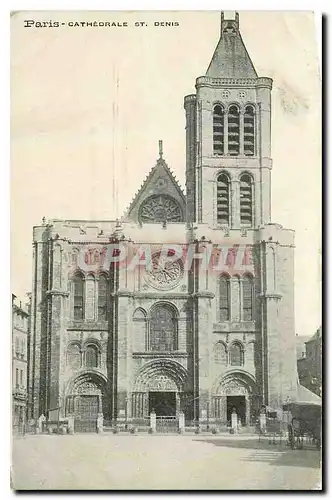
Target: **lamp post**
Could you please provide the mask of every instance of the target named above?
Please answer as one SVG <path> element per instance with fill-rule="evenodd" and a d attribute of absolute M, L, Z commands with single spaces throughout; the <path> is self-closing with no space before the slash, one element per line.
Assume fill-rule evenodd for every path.
<path fill-rule="evenodd" d="M 208 400 L 206 404 L 207 412 L 207 431 L 209 431 L 209 415 L 210 405 Z"/>
<path fill-rule="evenodd" d="M 126 431 L 128 427 L 128 421 L 127 423 L 128 417 L 128 399 L 126 396 L 125 401 L 125 427 Z"/>

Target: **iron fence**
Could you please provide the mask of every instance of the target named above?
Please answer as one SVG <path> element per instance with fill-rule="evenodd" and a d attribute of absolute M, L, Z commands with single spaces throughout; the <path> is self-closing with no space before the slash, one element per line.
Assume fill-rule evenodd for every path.
<path fill-rule="evenodd" d="M 178 424 L 178 420 L 177 417 L 173 416 L 157 416 L 156 419 L 156 432 L 159 433 L 177 433 L 179 428 Z"/>
<path fill-rule="evenodd" d="M 97 419 L 81 419 L 75 418 L 74 423 L 74 432 L 77 433 L 96 433 L 97 431 Z"/>
<path fill-rule="evenodd" d="M 150 428 L 150 417 L 140 418 L 124 420 L 116 420 L 104 419 L 103 426 L 105 432 L 123 433 L 127 432 L 148 432 Z"/>

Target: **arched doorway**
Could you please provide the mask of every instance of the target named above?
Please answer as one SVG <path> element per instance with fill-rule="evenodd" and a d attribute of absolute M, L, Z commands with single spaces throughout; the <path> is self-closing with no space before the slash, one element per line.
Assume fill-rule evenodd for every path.
<path fill-rule="evenodd" d="M 182 401 L 186 393 L 187 376 L 187 372 L 181 364 L 172 360 L 162 359 L 164 360 L 154 360 L 145 364 L 137 375 L 133 386 L 131 414 L 133 418 L 145 418 L 154 410 L 158 417 L 176 417 L 180 410 Z"/>
<path fill-rule="evenodd" d="M 250 425 L 255 417 L 260 407 L 260 398 L 257 386 L 252 376 L 244 372 L 236 371 L 227 374 L 217 380 L 212 391 L 212 406 L 214 418 L 225 424 L 231 420 L 231 414 L 235 408 L 238 417 L 241 421 L 242 425 Z"/>
<path fill-rule="evenodd" d="M 98 414 L 104 413 L 106 379 L 101 374 L 90 372 L 84 372 L 69 383 L 65 400 L 65 416 L 75 416 L 75 426 L 77 421 L 96 422 Z"/>
<path fill-rule="evenodd" d="M 149 394 L 148 392 L 149 400 L 149 414 L 153 411 L 156 413 L 157 417 L 175 417 L 178 411 L 179 401 L 178 392 L 178 388 L 174 380 L 167 375 L 158 375 L 153 379 L 149 385 Z"/>

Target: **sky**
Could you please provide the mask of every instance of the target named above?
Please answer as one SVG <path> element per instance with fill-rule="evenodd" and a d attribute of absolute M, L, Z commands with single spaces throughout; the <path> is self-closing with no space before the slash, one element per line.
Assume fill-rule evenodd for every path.
<path fill-rule="evenodd" d="M 91 219 L 114 219 L 122 215 L 158 157 L 158 140 L 163 139 L 165 159 L 179 181 L 184 187 L 185 163 L 185 116 L 183 106 L 183 96 L 194 92 L 195 79 L 206 72 L 220 33 L 220 13 L 215 11 L 159 12 L 53 12 L 20 12 L 11 17 L 11 280 L 12 292 L 24 299 L 24 294 L 31 291 L 32 273 L 32 226 L 40 224 L 42 218 Z M 321 96 L 314 16 L 307 12 L 246 12 L 240 12 L 240 30 L 248 51 L 259 76 L 270 76 L 274 81 L 272 96 L 272 221 L 296 231 L 295 268 L 295 309 L 296 331 L 299 335 L 312 335 L 321 323 Z M 94 21 L 128 23 L 128 27 L 69 27 L 68 21 Z M 67 26 L 41 28 L 24 26 L 25 20 L 66 22 Z M 177 22 L 179 26 L 165 27 L 154 23 Z M 134 22 L 144 22 L 145 26 L 136 27 Z"/>

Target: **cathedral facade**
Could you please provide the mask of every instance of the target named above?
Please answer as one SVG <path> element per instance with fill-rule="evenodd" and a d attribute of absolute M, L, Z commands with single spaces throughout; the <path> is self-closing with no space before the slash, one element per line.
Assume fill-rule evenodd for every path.
<path fill-rule="evenodd" d="M 163 157 L 162 143 L 159 147 L 159 158 L 121 220 L 113 221 L 50 220 L 33 229 L 34 262 L 29 380 L 29 412 L 34 419 L 58 409 L 60 417 L 93 418 L 102 413 L 107 420 L 145 419 L 153 409 L 158 416 L 177 416 L 182 410 L 187 421 L 211 419 L 226 423 L 234 407 L 245 426 L 250 424 L 263 404 L 278 410 L 286 400 L 296 398 L 297 381 L 294 321 L 294 232 L 271 221 L 271 78 L 258 76 L 243 42 L 239 29 L 239 17 L 237 13 L 234 19 L 221 19 L 220 37 L 206 74 L 196 79 L 196 93 L 183 98 L 186 120 L 186 194 L 180 187 Z"/>

